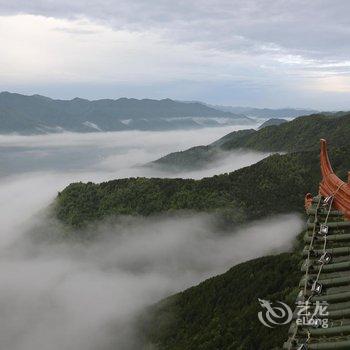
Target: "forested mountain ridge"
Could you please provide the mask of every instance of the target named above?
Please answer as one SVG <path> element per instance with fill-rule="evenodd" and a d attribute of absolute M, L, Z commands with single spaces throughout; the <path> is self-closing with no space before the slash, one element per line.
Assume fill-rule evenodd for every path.
<path fill-rule="evenodd" d="M 257 132 L 253 129 L 247 129 L 245 130 L 241 130 L 230 133 L 209 145 L 203 146 L 196 146 L 184 151 L 174 152 L 164 156 L 150 163 L 146 164 L 146 166 L 159 168 L 166 171 L 177 171 L 198 169 L 206 166 L 221 157 L 225 151 L 224 146 L 227 142 L 231 142 L 234 140 L 239 143 L 245 140 L 251 134 Z"/>
<path fill-rule="evenodd" d="M 275 109 L 269 108 L 263 108 L 245 107 L 233 106 L 209 105 L 218 109 L 235 113 L 242 114 L 246 115 L 250 117 L 266 119 L 267 118 L 295 118 L 301 116 L 314 114 L 319 112 L 317 110 L 309 109 L 287 108 L 279 108 Z"/>
<path fill-rule="evenodd" d="M 181 210 L 190 210 L 222 213 L 228 220 L 235 222 L 241 222 L 279 213 L 288 213 L 294 211 L 301 211 L 305 193 L 317 190 L 317 185 L 320 179 L 319 172 L 319 158 L 318 151 L 301 152 L 282 155 L 275 154 L 255 164 L 228 174 L 223 174 L 199 180 L 182 179 L 141 178 L 119 179 L 98 184 L 90 183 L 73 183 L 59 193 L 54 204 L 55 215 L 66 224 L 79 227 L 91 222 L 116 215 L 150 215 Z M 346 147 L 333 149 L 330 153 L 333 164 L 339 175 L 345 177 L 350 163 L 350 154 Z"/>
<path fill-rule="evenodd" d="M 286 119 L 274 118 L 270 118 L 272 119 L 269 119 L 260 125 L 258 129 L 261 129 L 268 126 L 279 125 L 288 122 Z"/>
<path fill-rule="evenodd" d="M 291 152 L 318 149 L 320 138 L 326 138 L 329 142 L 330 147 L 335 147 L 350 146 L 350 139 L 348 136 L 350 132 L 350 113 L 340 113 L 338 114 L 318 114 L 310 116 L 305 116 L 297 118 L 292 121 L 278 125 L 267 126 L 258 130 L 251 129 L 247 130 L 235 131 L 226 135 L 222 138 L 207 146 L 202 146 L 193 148 L 180 152 L 175 152 L 167 155 L 151 163 L 151 165 L 159 166 L 165 170 L 174 168 L 179 170 L 189 168 L 193 169 L 208 165 L 208 162 L 213 161 L 224 152 L 240 149 L 245 149 L 268 152 Z"/>
<path fill-rule="evenodd" d="M 319 114 L 297 118 L 289 122 L 276 126 L 266 127 L 248 135 L 243 139 L 238 140 L 234 137 L 222 144 L 222 149 L 229 150 L 239 148 L 247 148 L 260 151 L 280 151 L 291 152 L 315 149 L 319 149 L 319 142 L 320 138 L 326 138 L 331 146 L 345 146 L 349 145 L 350 141 L 348 136 L 350 131 L 350 113 L 337 117 L 339 116 Z"/>
<path fill-rule="evenodd" d="M 274 328 L 267 328 L 260 323 L 257 316 L 261 310 L 258 299 L 283 301 L 292 307 L 297 293 L 297 287 L 300 277 L 298 269 L 300 258 L 296 253 L 285 253 L 280 255 L 258 258 L 235 266 L 225 273 L 207 280 L 196 286 L 170 297 L 147 309 L 143 314 L 139 322 L 140 333 L 148 350 L 152 346 L 160 350 L 255 350 L 267 350 L 280 349 L 287 335 L 288 325 Z"/>
<path fill-rule="evenodd" d="M 79 98 L 75 98 L 71 100 L 55 100 L 44 96 L 36 95 L 29 96 L 6 92 L 1 92 L 0 97 L 0 133 L 12 133 L 33 134 L 49 132 L 58 132 L 63 130 L 79 132 L 130 130 L 162 130 L 182 128 L 193 128 L 220 125 L 216 119 L 221 119 L 229 124 L 242 123 L 252 123 L 250 119 L 244 116 L 215 109 L 200 103 L 188 103 L 180 102 L 169 99 L 157 100 L 145 99 L 141 100 L 130 98 L 121 98 L 116 100 L 104 99 L 92 101 Z"/>

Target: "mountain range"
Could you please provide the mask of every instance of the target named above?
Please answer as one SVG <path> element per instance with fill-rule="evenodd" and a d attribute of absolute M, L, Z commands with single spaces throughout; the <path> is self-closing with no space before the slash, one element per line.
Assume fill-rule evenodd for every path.
<path fill-rule="evenodd" d="M 28 96 L 3 91 L 0 95 L 0 133 L 10 133 L 31 134 L 60 132 L 64 131 L 85 132 L 131 130 L 162 130 L 196 128 L 225 125 L 246 124 L 252 123 L 251 119 L 243 115 L 216 109 L 197 102 L 187 103 L 166 99 L 161 100 L 122 98 L 116 100 L 106 99 L 90 101 L 85 99 L 77 98 L 70 100 L 57 100 L 39 95 Z"/>
<path fill-rule="evenodd" d="M 257 122 L 251 118 L 261 118 L 265 119 L 274 117 L 283 118 L 292 118 L 304 114 L 311 114 L 313 110 L 283 109 L 278 110 L 235 107 L 212 106 L 199 102 L 184 102 L 167 99 L 160 100 L 144 99 L 140 100 L 131 98 L 91 100 L 76 98 L 69 100 L 59 100 L 39 95 L 33 95 L 29 96 L 10 92 L 1 92 L 0 97 L 0 133 L 36 134 L 61 132 L 65 131 L 78 132 L 90 132 L 136 130 L 167 130 L 211 127 L 227 125 L 251 125 Z"/>

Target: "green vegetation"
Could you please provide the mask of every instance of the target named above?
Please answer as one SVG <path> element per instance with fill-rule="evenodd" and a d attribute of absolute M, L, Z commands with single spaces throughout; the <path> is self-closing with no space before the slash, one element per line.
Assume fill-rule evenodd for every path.
<path fill-rule="evenodd" d="M 212 162 L 219 159 L 223 155 L 223 151 L 222 147 L 226 142 L 234 140 L 239 143 L 251 134 L 255 133 L 255 129 L 248 129 L 246 130 L 242 130 L 231 133 L 218 140 L 210 145 L 193 147 L 185 151 L 173 152 L 153 162 L 146 164 L 149 166 L 158 168 L 167 171 L 177 171 L 198 169 L 203 168 Z"/>
<path fill-rule="evenodd" d="M 319 142 L 320 138 L 325 138 L 329 141 L 330 147 L 350 147 L 350 139 L 348 136 L 350 132 L 350 114 L 338 113 L 336 114 L 320 114 L 309 116 L 300 117 L 292 121 L 278 125 L 274 125 L 262 128 L 258 131 L 252 130 L 235 131 L 227 135 L 210 145 L 198 147 L 185 151 L 172 153 L 153 162 L 164 170 L 174 170 L 174 167 L 179 170 L 191 168 L 192 169 L 200 168 L 208 165 L 208 163 L 216 159 L 222 155 L 224 151 L 230 151 L 238 149 L 248 149 L 257 151 L 272 152 L 299 152 L 307 150 L 315 150 L 319 148 Z"/>
<path fill-rule="evenodd" d="M 234 222 L 243 222 L 247 220 L 261 218 L 268 215 L 302 210 L 304 194 L 310 191 L 316 192 L 319 179 L 319 163 L 318 152 L 312 151 L 281 155 L 275 154 L 253 165 L 228 174 L 224 174 L 198 180 L 186 179 L 135 178 L 115 180 L 99 184 L 89 183 L 75 183 L 70 185 L 59 194 L 55 203 L 56 216 L 68 225 L 83 226 L 87 223 L 110 216 L 123 214 L 140 215 L 148 215 L 185 209 L 199 211 L 217 212 Z M 344 147 L 331 151 L 332 161 L 339 175 L 344 177 L 350 161 L 350 155 Z"/>
<path fill-rule="evenodd" d="M 275 126 L 280 125 L 284 123 L 289 122 L 287 120 L 278 118 L 272 118 L 266 121 L 258 127 L 261 129 L 268 126 Z"/>
<path fill-rule="evenodd" d="M 177 152 L 171 153 L 155 161 L 146 165 L 151 167 L 158 168 L 161 170 L 171 171 L 199 169 L 202 168 L 218 159 L 222 153 L 222 151 L 219 147 L 205 146 L 196 146 L 184 151 Z"/>
<path fill-rule="evenodd" d="M 319 149 L 319 142 L 320 138 L 326 138 L 332 146 L 348 146 L 349 142 L 350 122 L 350 114 L 339 117 L 332 115 L 324 115 L 320 114 L 306 117 L 299 117 L 290 122 L 282 124 L 278 126 L 270 126 L 257 131 L 249 135 L 244 139 L 239 140 L 233 139 L 228 141 L 222 145 L 222 149 L 229 150 L 239 148 L 247 148 L 262 151 L 284 151 L 291 152 L 315 149 Z"/>
<path fill-rule="evenodd" d="M 268 350 L 280 348 L 286 338 L 288 326 L 281 326 L 271 329 L 264 326 L 258 321 L 257 314 L 261 309 L 257 298 L 274 301 L 283 301 L 292 306 L 295 300 L 300 274 L 297 269 L 300 259 L 296 254 L 285 253 L 280 255 L 263 257 L 237 265 L 224 274 L 211 278 L 196 286 L 168 298 L 147 310 L 140 323 L 144 338 L 158 350 L 257 350 Z"/>

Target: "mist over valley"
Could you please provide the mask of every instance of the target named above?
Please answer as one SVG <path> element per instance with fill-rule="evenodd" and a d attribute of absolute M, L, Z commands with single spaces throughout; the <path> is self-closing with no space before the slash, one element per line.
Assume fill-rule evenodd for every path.
<path fill-rule="evenodd" d="M 211 276 L 221 273 L 237 263 L 268 254 L 291 249 L 295 237 L 300 229 L 301 221 L 297 215 L 282 216 L 248 224 L 235 230 L 220 232 L 213 215 L 189 213 L 144 218 L 127 216 L 111 219 L 94 226 L 93 240 L 86 243 L 74 240 L 74 230 L 69 232 L 72 238 L 62 241 L 66 228 L 49 215 L 48 208 L 58 192 L 73 181 L 103 181 L 116 178 L 134 176 L 164 176 L 162 172 L 139 166 L 167 152 L 213 141 L 228 132 L 227 128 L 209 128 L 198 133 L 193 131 L 151 132 L 121 132 L 101 134 L 67 134 L 32 136 L 0 135 L 1 160 L 2 170 L 0 184 L 2 229 L 0 238 L 1 274 L 0 303 L 1 345 L 10 350 L 59 349 L 134 349 L 138 340 L 133 328 L 134 318 L 146 307 L 169 295 L 198 283 Z M 194 172 L 183 172 L 180 176 L 201 178 L 225 171 L 231 171 L 258 161 L 268 155 L 250 152 L 227 156 L 220 165 Z"/>

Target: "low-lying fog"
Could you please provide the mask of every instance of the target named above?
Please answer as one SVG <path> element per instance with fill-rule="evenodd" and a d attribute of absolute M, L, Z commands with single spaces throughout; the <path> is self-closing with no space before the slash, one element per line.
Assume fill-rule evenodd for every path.
<path fill-rule="evenodd" d="M 208 144 L 233 129 L 218 128 L 195 131 L 153 132 L 132 132 L 84 134 L 68 134 L 37 136 L 0 136 L 0 216 L 1 220 L 0 243 L 0 349 L 13 350 L 76 350 L 135 349 L 130 322 L 133 316 L 145 306 L 153 303 L 168 295 L 197 283 L 209 276 L 223 272 L 235 264 L 256 257 L 289 249 L 294 238 L 301 228 L 301 220 L 295 215 L 281 216 L 258 222 L 242 228 L 233 234 L 221 235 L 216 230 L 213 217 L 209 215 L 188 215 L 175 218 L 161 216 L 153 218 L 137 218 L 123 217 L 116 221 L 101 223 L 98 229 L 98 239 L 88 244 L 38 242 L 29 238 L 31 232 L 39 227 L 48 236 L 60 229 L 59 223 L 47 222 L 41 211 L 53 200 L 57 192 L 72 181 L 83 180 L 99 181 L 124 176 L 162 176 L 133 166 L 145 163 L 167 153 L 200 144 Z M 199 177 L 236 169 L 262 159 L 266 155 L 250 153 L 248 158 L 243 153 L 230 155 L 230 162 L 214 168 L 183 175 Z"/>
<path fill-rule="evenodd" d="M 244 127 L 231 127 L 209 128 L 197 130 L 158 132 L 128 131 L 120 132 L 80 134 L 71 133 L 31 136 L 8 136 L 0 135 L 0 176 L 25 173 L 35 171 L 46 171 L 78 173 L 78 181 L 83 176 L 87 175 L 92 181 L 134 176 L 163 177 L 170 175 L 161 171 L 140 166 L 157 159 L 169 153 L 187 149 L 194 146 L 208 144 L 232 131 L 244 128 Z M 256 162 L 266 157 L 267 153 L 237 151 L 224 155 L 214 164 L 209 164 L 207 168 L 199 171 L 177 173 L 172 176 L 187 177 L 199 178 L 225 172 L 233 171 Z"/>

